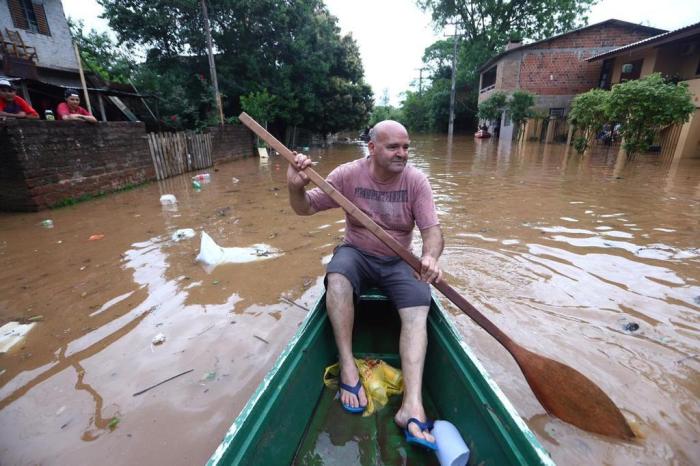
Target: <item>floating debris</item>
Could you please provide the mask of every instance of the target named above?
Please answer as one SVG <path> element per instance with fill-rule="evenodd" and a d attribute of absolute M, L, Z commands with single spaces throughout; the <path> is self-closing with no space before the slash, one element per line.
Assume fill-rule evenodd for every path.
<path fill-rule="evenodd" d="M 165 194 L 160 197 L 160 203 L 163 205 L 170 205 L 178 203 L 176 197 L 172 194 Z"/>
<path fill-rule="evenodd" d="M 163 333 L 159 333 L 153 338 L 152 343 L 154 345 L 159 345 L 165 342 L 166 341 L 166 337 Z"/>
<path fill-rule="evenodd" d="M 142 394 L 146 392 L 163 384 L 181 376 L 191 372 L 195 370 L 194 369 L 190 369 L 190 370 L 185 371 L 169 378 L 160 382 L 140 391 L 133 394 L 134 397 Z"/>
<path fill-rule="evenodd" d="M 639 330 L 639 324 L 632 322 L 631 322 L 624 325 L 624 330 L 628 332 L 633 332 Z"/>
<path fill-rule="evenodd" d="M 256 244 L 251 247 L 245 248 L 238 247 L 224 248 L 216 244 L 212 238 L 205 232 L 201 232 L 201 238 L 200 251 L 196 259 L 197 261 L 209 266 L 213 266 L 225 263 L 244 263 L 276 257 L 280 255 L 279 251 L 266 244 Z"/>
<path fill-rule="evenodd" d="M 194 230 L 190 228 L 186 228 L 184 229 L 179 229 L 174 232 L 170 238 L 174 241 L 179 241 L 181 240 L 193 238 L 196 234 Z"/>
<path fill-rule="evenodd" d="M 35 323 L 22 324 L 18 322 L 9 322 L 1 327 L 0 328 L 0 353 L 5 353 L 22 340 L 35 324 Z"/>
<path fill-rule="evenodd" d="M 115 416 L 110 421 L 107 426 L 111 431 L 114 431 L 118 425 L 120 421 L 120 419 L 119 418 Z"/>
<path fill-rule="evenodd" d="M 106 236 L 103 234 L 94 234 L 89 237 L 90 242 L 91 241 L 94 241 L 103 239 Z"/>

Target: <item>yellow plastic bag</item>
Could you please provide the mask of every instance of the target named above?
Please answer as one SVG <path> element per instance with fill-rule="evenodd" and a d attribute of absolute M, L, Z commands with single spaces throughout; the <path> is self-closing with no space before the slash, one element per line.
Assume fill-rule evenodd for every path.
<path fill-rule="evenodd" d="M 362 384 L 368 399 L 367 407 L 362 415 L 367 417 L 383 407 L 388 401 L 389 396 L 397 394 L 402 394 L 404 387 L 402 374 L 401 370 L 394 368 L 382 360 L 370 359 L 354 359 L 359 372 Z M 340 370 L 339 363 L 336 364 L 329 366 L 325 369 L 323 380 L 325 385 L 332 389 L 339 389 L 339 374 Z"/>

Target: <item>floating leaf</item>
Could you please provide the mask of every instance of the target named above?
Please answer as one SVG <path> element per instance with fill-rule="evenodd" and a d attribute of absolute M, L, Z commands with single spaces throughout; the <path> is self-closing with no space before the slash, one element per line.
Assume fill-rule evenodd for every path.
<path fill-rule="evenodd" d="M 119 418 L 115 416 L 110 421 L 107 427 L 112 431 L 115 430 L 120 421 L 120 419 Z"/>

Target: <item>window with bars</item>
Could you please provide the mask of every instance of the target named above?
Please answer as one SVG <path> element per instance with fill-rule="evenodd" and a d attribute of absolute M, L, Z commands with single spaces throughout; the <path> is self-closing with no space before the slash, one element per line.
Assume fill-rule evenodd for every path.
<path fill-rule="evenodd" d="M 8 0 L 8 4 L 14 26 L 18 29 L 21 29 L 45 35 L 51 35 L 43 3 L 36 3 L 31 0 Z"/>

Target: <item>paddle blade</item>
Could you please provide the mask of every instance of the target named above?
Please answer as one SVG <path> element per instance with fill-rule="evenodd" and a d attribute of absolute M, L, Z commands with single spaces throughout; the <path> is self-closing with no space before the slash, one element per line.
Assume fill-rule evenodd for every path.
<path fill-rule="evenodd" d="M 526 378 L 535 395 L 547 412 L 577 427 L 590 432 L 626 440 L 633 439 L 635 435 L 621 412 L 607 395 L 593 382 L 575 369 L 559 362 L 532 352 L 517 345 L 512 353 Z"/>

